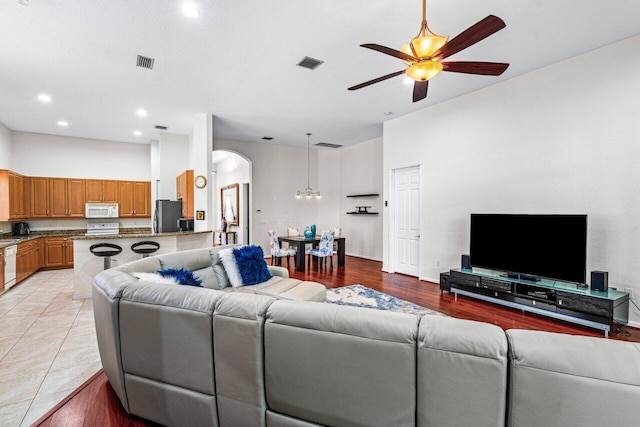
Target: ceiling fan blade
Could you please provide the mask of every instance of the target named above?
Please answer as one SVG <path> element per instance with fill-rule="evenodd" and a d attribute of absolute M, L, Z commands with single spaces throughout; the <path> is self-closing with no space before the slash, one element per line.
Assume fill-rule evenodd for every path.
<path fill-rule="evenodd" d="M 472 74 L 495 76 L 499 76 L 508 68 L 509 64 L 505 63 L 486 62 L 468 61 L 459 61 L 455 62 L 442 62 L 443 67 L 443 71 Z"/>
<path fill-rule="evenodd" d="M 391 78 L 405 73 L 405 70 L 401 70 L 396 72 L 385 75 L 351 87 L 347 89 L 350 90 L 357 90 L 362 88 Z"/>
<path fill-rule="evenodd" d="M 405 61 L 416 62 L 419 60 L 412 56 L 400 51 L 391 48 L 376 44 L 363 44 L 359 46 L 380 52 L 394 57 Z"/>
<path fill-rule="evenodd" d="M 471 46 L 488 37 L 498 31 L 506 27 L 504 21 L 495 15 L 490 15 L 470 27 L 452 39 L 433 54 L 434 59 L 441 60 Z"/>
<path fill-rule="evenodd" d="M 428 89 L 428 85 L 429 81 L 428 80 L 426 81 L 416 81 L 414 85 L 413 94 L 413 101 L 414 103 L 423 99 L 426 98 Z"/>

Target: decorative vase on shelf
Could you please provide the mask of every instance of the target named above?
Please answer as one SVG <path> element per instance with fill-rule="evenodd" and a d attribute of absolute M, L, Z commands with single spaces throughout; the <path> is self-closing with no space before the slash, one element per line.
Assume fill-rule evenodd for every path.
<path fill-rule="evenodd" d="M 305 238 L 308 239 L 312 238 L 313 236 L 312 230 L 307 226 L 304 233 Z"/>
<path fill-rule="evenodd" d="M 311 226 L 311 237 L 315 237 L 316 235 L 316 226 L 317 225 L 313 224 Z"/>

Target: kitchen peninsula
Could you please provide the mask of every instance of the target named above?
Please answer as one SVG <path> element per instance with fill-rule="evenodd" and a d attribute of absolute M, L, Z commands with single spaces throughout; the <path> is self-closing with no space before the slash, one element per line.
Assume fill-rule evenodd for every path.
<path fill-rule="evenodd" d="M 91 298 L 91 285 L 94 276 L 104 269 L 103 258 L 93 255 L 89 248 L 93 245 L 99 243 L 111 243 L 122 247 L 122 252 L 112 258 L 113 265 L 120 265 L 143 257 L 131 250 L 131 245 L 143 241 L 150 241 L 158 243 L 161 247 L 153 255 L 207 247 L 211 246 L 212 238 L 212 231 L 188 231 L 186 232 L 177 232 L 161 233 L 143 232 L 94 235 L 73 236 L 74 248 L 74 299 Z"/>

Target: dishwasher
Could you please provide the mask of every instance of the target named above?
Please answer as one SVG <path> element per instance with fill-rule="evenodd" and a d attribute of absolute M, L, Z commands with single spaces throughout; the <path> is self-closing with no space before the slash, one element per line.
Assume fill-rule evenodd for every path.
<path fill-rule="evenodd" d="M 4 248 L 5 252 L 5 291 L 15 285 L 16 281 L 16 261 L 17 245 L 9 246 Z"/>

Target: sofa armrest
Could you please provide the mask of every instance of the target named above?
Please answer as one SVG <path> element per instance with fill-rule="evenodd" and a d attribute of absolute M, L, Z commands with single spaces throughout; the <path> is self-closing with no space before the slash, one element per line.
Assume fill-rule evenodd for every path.
<path fill-rule="evenodd" d="M 289 278 L 289 272 L 287 268 L 276 266 L 267 266 L 269 271 L 272 276 L 277 276 L 285 278 Z"/>

